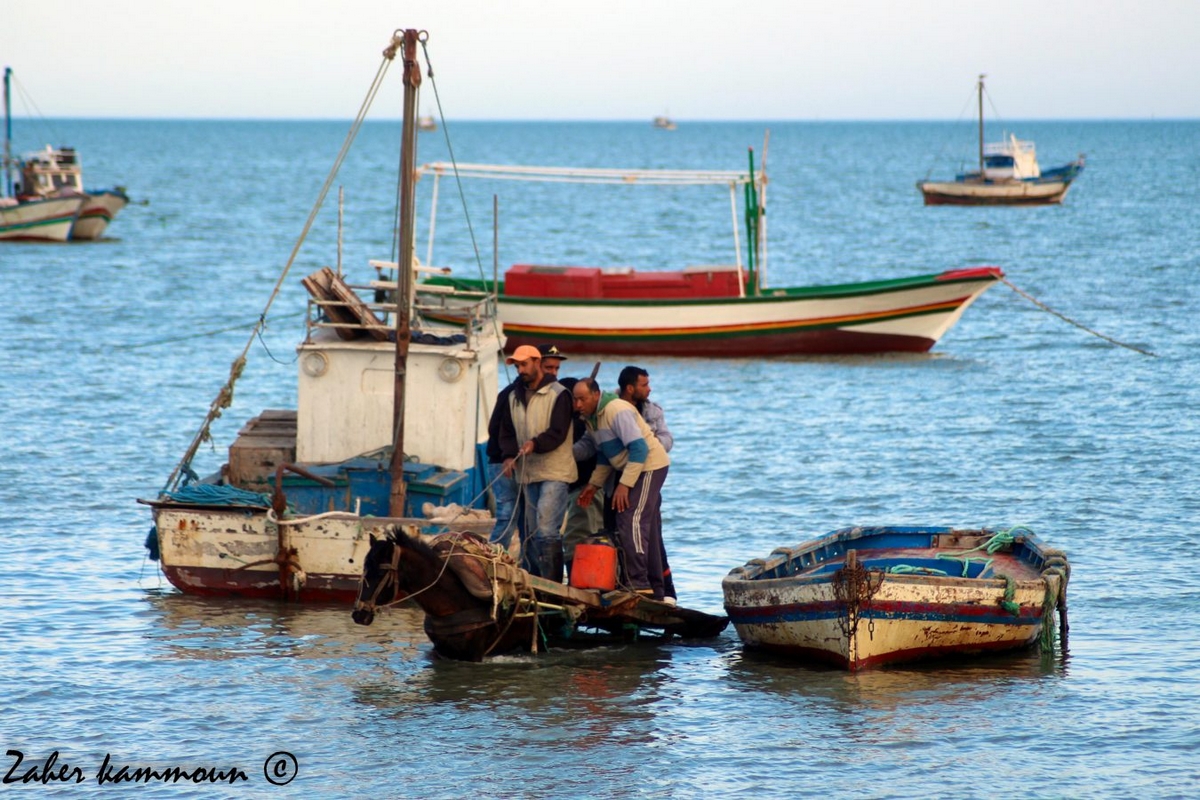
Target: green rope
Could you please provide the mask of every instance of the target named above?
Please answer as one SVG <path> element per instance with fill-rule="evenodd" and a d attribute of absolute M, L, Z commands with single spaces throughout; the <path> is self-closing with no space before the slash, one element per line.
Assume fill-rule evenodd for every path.
<path fill-rule="evenodd" d="M 925 567 L 920 567 L 904 564 L 899 564 L 888 568 L 886 572 L 890 574 L 920 574 L 938 576 L 948 576 L 948 573 L 942 570 Z"/>
<path fill-rule="evenodd" d="M 1002 608 L 1010 613 L 1015 617 L 1019 616 L 1020 610 L 1019 604 L 1014 601 L 1016 585 L 1016 581 L 1010 576 L 1005 574 L 997 573 L 996 577 L 1004 580 L 1006 584 L 1005 588 L 1004 597 L 1000 604 Z"/>
<path fill-rule="evenodd" d="M 240 489 L 235 487 L 210 484 L 198 484 L 184 487 L 165 495 L 168 499 L 182 503 L 208 505 L 264 507 L 271 507 L 270 495 Z"/>
<path fill-rule="evenodd" d="M 991 567 L 993 559 L 989 558 L 971 558 L 968 554 L 982 550 L 986 551 L 989 555 L 993 555 L 1000 550 L 1011 546 L 1015 540 L 1015 536 L 1013 532 L 1022 530 L 1031 533 L 1029 529 L 1018 526 L 1004 531 L 999 531 L 986 541 L 974 548 L 956 553 L 938 553 L 936 557 L 940 559 L 962 561 L 963 565 L 962 577 L 968 577 L 970 563 L 982 563 L 983 567 L 977 577 L 982 578 Z"/>
<path fill-rule="evenodd" d="M 1052 591 L 1050 581 L 1045 581 L 1046 590 L 1043 605 L 1042 625 L 1039 640 L 1039 646 L 1042 652 L 1049 652 L 1053 649 L 1055 638 L 1055 610 L 1057 602 L 1057 594 Z"/>

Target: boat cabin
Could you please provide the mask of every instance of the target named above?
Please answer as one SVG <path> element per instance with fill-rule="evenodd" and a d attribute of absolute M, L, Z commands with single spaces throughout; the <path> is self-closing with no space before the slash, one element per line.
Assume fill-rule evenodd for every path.
<path fill-rule="evenodd" d="M 48 144 L 44 150 L 25 155 L 22 160 L 22 185 L 17 193 L 22 196 L 37 197 L 48 197 L 64 194 L 83 193 L 82 173 L 80 164 L 74 148 L 62 147 L 55 149 Z"/>
<path fill-rule="evenodd" d="M 1004 141 L 986 144 L 983 150 L 983 177 L 988 180 L 997 181 L 1023 180 L 1036 179 L 1041 175 L 1036 157 L 1035 146 L 1032 141 L 1020 140 L 1011 134 Z"/>

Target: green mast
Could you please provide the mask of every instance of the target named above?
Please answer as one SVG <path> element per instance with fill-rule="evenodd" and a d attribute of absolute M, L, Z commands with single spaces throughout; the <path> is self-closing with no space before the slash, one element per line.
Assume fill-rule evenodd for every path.
<path fill-rule="evenodd" d="M 11 138 L 12 132 L 11 121 L 10 85 L 12 69 L 6 66 L 4 74 L 5 131 L 3 165 L 5 180 L 5 196 L 12 196 L 13 192 L 11 144 Z"/>
<path fill-rule="evenodd" d="M 758 259 L 760 252 L 760 238 L 759 225 L 761 214 L 755 177 L 753 148 L 748 148 L 749 172 L 749 180 L 745 186 L 745 216 L 747 236 L 747 261 L 749 284 L 749 293 L 753 295 L 759 294 L 760 286 L 758 267 Z"/>

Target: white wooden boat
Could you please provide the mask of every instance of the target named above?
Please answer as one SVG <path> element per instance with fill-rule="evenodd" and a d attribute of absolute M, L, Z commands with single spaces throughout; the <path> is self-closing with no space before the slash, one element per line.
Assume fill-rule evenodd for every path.
<path fill-rule="evenodd" d="M 980 75 L 977 84 L 979 138 L 977 170 L 959 173 L 953 180 L 921 181 L 917 184 L 926 205 L 1045 205 L 1062 203 L 1073 182 L 1083 170 L 1085 160 L 1082 154 L 1074 161 L 1051 170 L 1041 171 L 1034 143 L 1009 134 L 1002 141 L 985 144 L 983 107 L 984 75 Z"/>
<path fill-rule="evenodd" d="M 503 283 L 445 275 L 430 277 L 418 289 L 422 312 L 446 320 L 457 319 L 454 304 L 441 293 L 448 289 L 499 294 L 499 314 L 510 350 L 521 345 L 557 344 L 579 353 L 744 357 L 795 354 L 866 354 L 888 352 L 925 352 L 934 346 L 981 294 L 1004 276 L 999 267 L 983 266 L 886 280 L 802 287 L 765 287 L 766 254 L 764 208 L 765 175 L 751 164 L 749 172 L 575 168 L 436 163 L 424 165 L 420 172 L 434 176 L 430 230 L 435 230 L 439 179 L 444 176 L 473 179 L 657 186 L 728 185 L 734 221 L 732 253 L 736 263 L 714 266 L 690 266 L 678 271 L 646 271 L 633 268 L 516 264 L 507 271 Z M 739 228 L 736 210 L 738 193 L 746 196 L 743 227 Z M 433 264 L 433 241 L 431 236 L 426 258 Z M 743 262 L 742 240 L 747 242 Z"/>
<path fill-rule="evenodd" d="M 79 156 L 73 148 L 65 147 L 54 148 L 48 145 L 43 150 L 24 155 L 21 160 L 22 183 L 21 190 L 27 197 L 48 198 L 79 197 L 83 200 L 80 212 L 70 231 L 70 240 L 95 240 L 102 237 L 108 225 L 130 201 L 122 187 L 98 190 L 85 190 Z"/>
<path fill-rule="evenodd" d="M 452 327 L 430 324 L 412 313 L 412 274 L 393 263 L 373 262 L 380 279 L 353 284 L 327 266 L 302 279 L 310 297 L 305 339 L 297 346 L 297 409 L 264 411 L 248 422 L 230 447 L 227 464 L 200 481 L 190 466 L 200 444 L 208 438 L 211 424 L 229 403 L 245 362 L 239 356 L 194 440 L 156 498 L 142 501 L 153 509 L 154 527 L 146 543 L 168 580 L 181 591 L 198 594 L 350 602 L 356 595 L 370 540 L 399 526 L 408 529 L 452 523 L 456 530 L 490 530 L 494 522 L 486 512 L 422 517 L 427 504 L 436 507 L 483 505 L 485 483 L 480 455 L 487 438 L 487 424 L 496 394 L 502 339 L 492 319 L 495 298 L 477 299 L 461 323 Z M 390 60 L 402 45 L 405 51 L 405 114 L 401 148 L 400 263 L 412 265 L 413 160 L 416 150 L 415 95 L 421 72 L 415 67 L 417 31 L 397 32 L 384 56 Z M 316 215 L 330 180 L 311 215 Z"/>
<path fill-rule="evenodd" d="M 84 191 L 81 165 L 74 149 L 66 147 L 54 148 L 48 145 L 44 150 L 18 157 L 12 156 L 11 133 L 11 68 L 6 68 L 4 78 L 5 132 L 2 168 L 4 193 L 0 198 L 0 239 L 58 241 L 99 239 L 107 225 L 129 201 L 121 187 L 90 192 Z"/>
<path fill-rule="evenodd" d="M 1055 614 L 1059 615 L 1063 643 L 1066 635 L 1066 595 L 1069 567 L 1064 553 L 1045 547 L 1032 532 L 1020 527 L 1007 531 L 937 527 L 856 527 L 840 530 L 793 548 L 783 548 L 731 571 L 722 582 L 727 613 L 746 647 L 771 651 L 805 661 L 829 663 L 852 671 L 934 657 L 965 656 L 1053 644 Z"/>

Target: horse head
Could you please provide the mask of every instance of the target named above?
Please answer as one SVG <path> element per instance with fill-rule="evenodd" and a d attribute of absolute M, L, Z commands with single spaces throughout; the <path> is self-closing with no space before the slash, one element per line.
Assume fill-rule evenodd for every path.
<path fill-rule="evenodd" d="M 373 622 L 376 608 L 394 603 L 405 597 L 399 586 L 402 549 L 393 531 L 386 538 L 378 539 L 372 534 L 370 547 L 364 563 L 359 585 L 359 593 L 352 612 L 352 620 L 359 625 L 369 625 Z"/>

